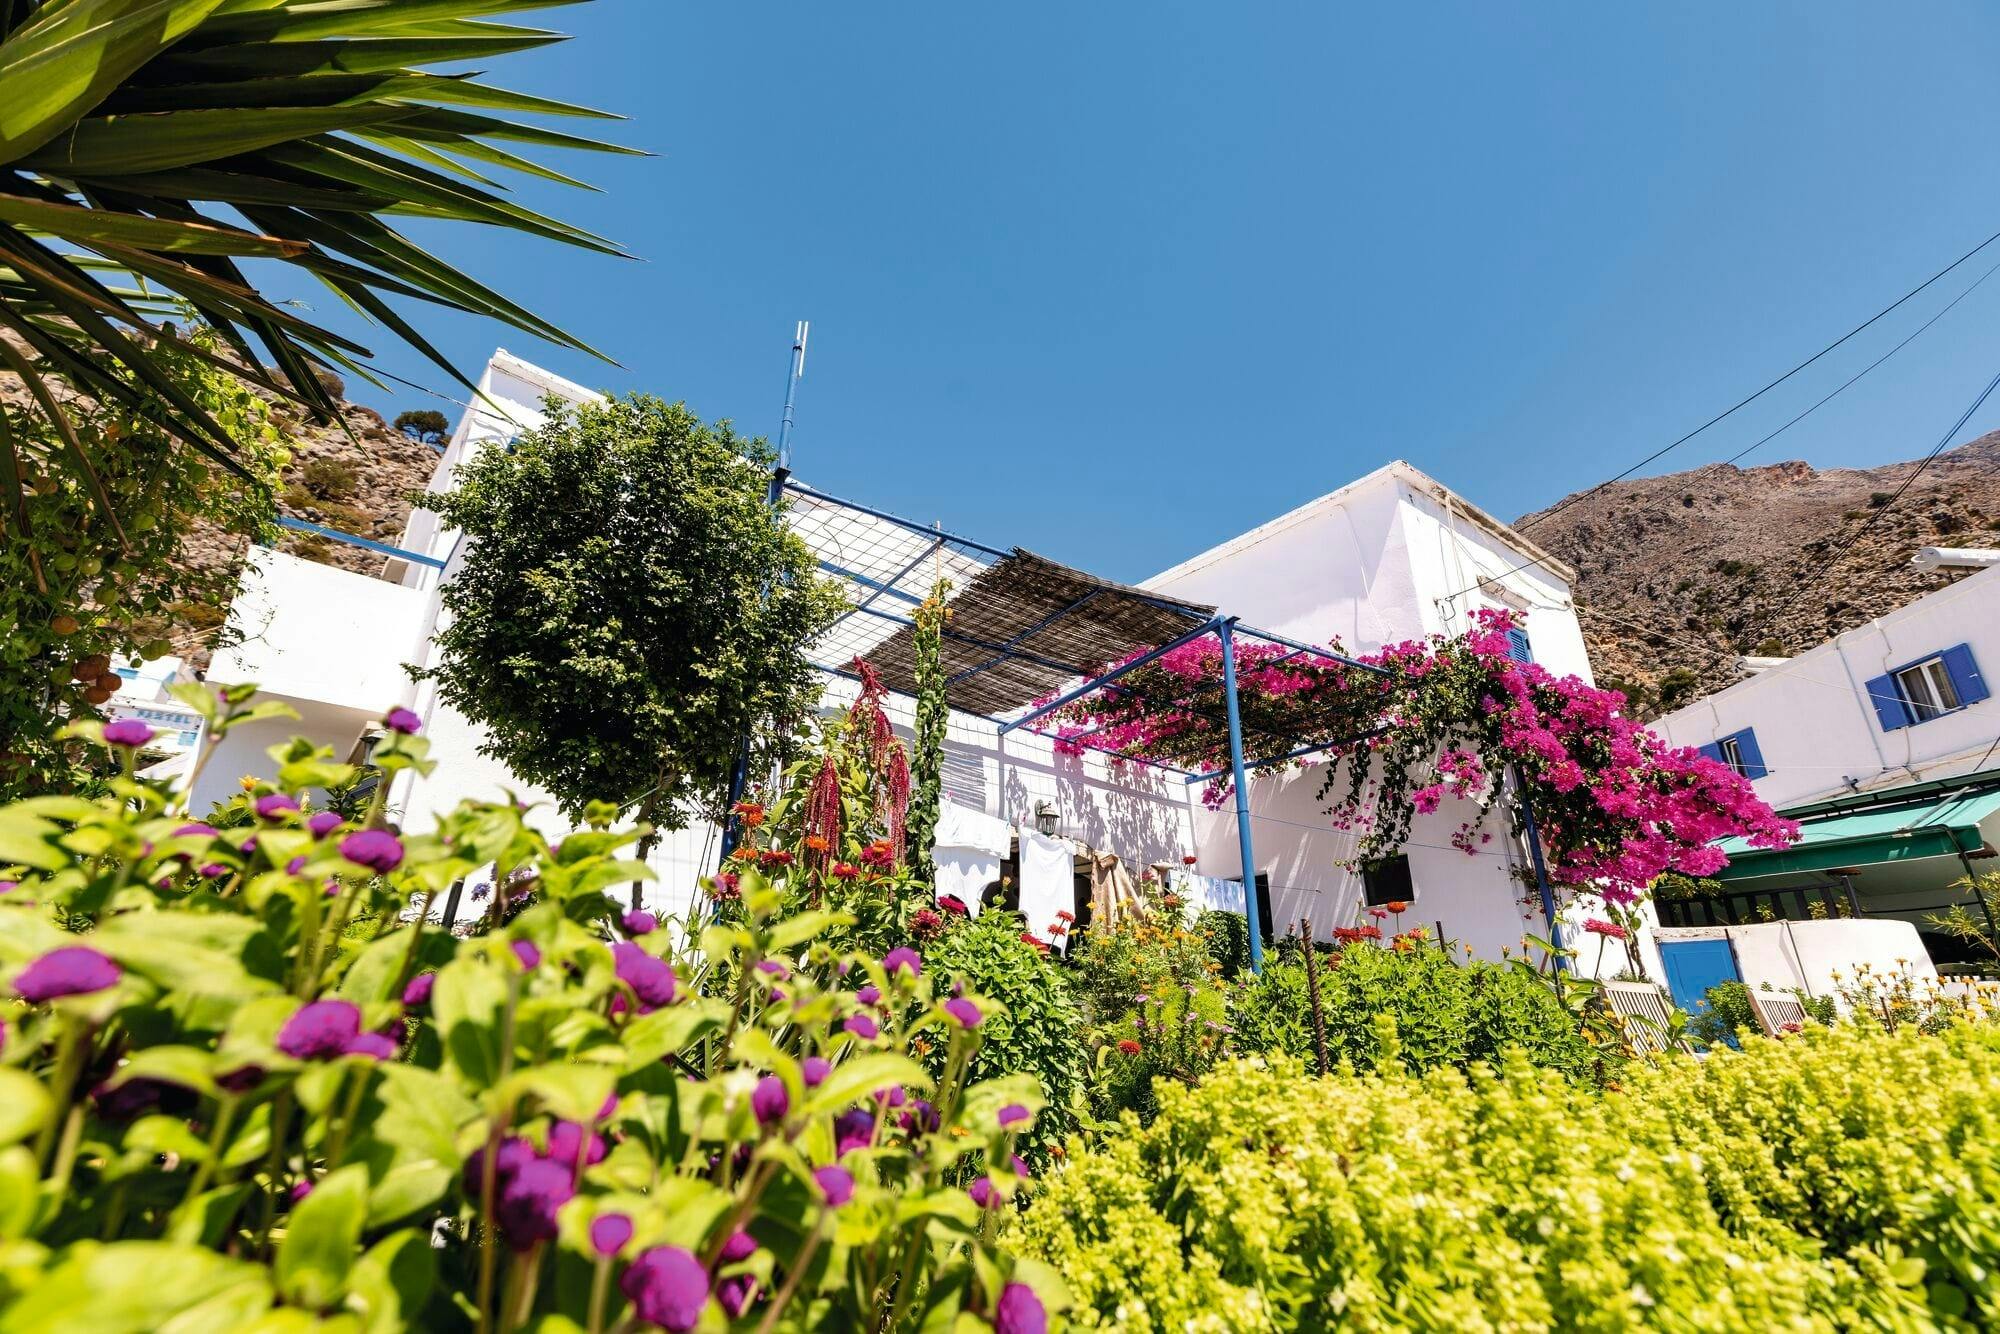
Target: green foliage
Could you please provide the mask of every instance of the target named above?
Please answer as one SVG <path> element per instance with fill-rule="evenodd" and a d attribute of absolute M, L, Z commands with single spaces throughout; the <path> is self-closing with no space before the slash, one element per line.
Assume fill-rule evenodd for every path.
<path fill-rule="evenodd" d="M 1032 1078 L 968 1079 L 1008 1020 L 997 998 L 967 987 L 985 1022 L 969 1028 L 947 1008 L 942 978 L 814 941 L 837 915 L 788 917 L 760 872 L 740 872 L 741 921 L 706 926 L 695 941 L 670 928 L 608 938 L 609 892 L 646 872 L 626 855 L 639 830 L 581 829 L 551 847 L 510 804 L 460 806 L 428 834 L 390 839 L 375 803 L 366 823 L 316 835 L 297 811 L 265 809 L 255 841 L 189 825 L 163 786 L 131 778 L 129 754 L 103 800 L 53 796 L 0 809 L 0 869 L 20 883 L 0 900 L 0 985 L 7 1029 L 0 1079 L 0 1330 L 629 1329 L 642 1324 L 626 1293 L 637 1262 L 677 1247 L 698 1257 L 701 1328 L 723 1329 L 732 1289 L 760 1328 L 916 1331 L 992 1315 L 1006 1287 L 1025 1283 L 1052 1313 L 1065 1304 L 1060 1281 L 992 1245 L 1002 1208 L 1026 1187 L 1010 1165 L 1020 1127 L 1007 1109 L 1043 1107 Z M 422 907 L 482 864 L 535 883 L 535 901 L 502 929 L 461 940 L 423 925 Z M 339 786 L 352 770 L 298 740 L 273 750 L 277 777 L 257 795 Z M 57 951 L 83 948 L 111 972 L 54 995 L 36 980 Z M 235 690 L 198 696 L 219 733 L 272 714 Z M 422 739 L 393 733 L 372 756 L 388 775 L 428 766 Z M 631 1220 L 630 1240 L 600 1259 L 591 1225 L 614 1212 Z M 891 1095 L 927 1116 L 869 1121 Z M 851 1204 L 825 1198 L 831 1170 L 852 1175 Z M 740 1255 L 722 1249 L 741 1229 L 753 1244 Z M 964 1188 L 984 1176 L 990 1205 Z M 940 1056 L 936 1078 L 914 1056 Z"/>
<path fill-rule="evenodd" d="M 358 473 L 354 463 L 328 456 L 317 456 L 304 461 L 299 470 L 299 476 L 304 490 L 312 497 L 324 500 L 339 501 L 353 495 L 358 482 Z"/>
<path fill-rule="evenodd" d="M 420 442 L 435 444 L 445 440 L 450 436 L 451 427 L 443 413 L 434 409 L 414 409 L 399 413 L 391 424 L 394 429 Z"/>
<path fill-rule="evenodd" d="M 1941 1039 L 1843 1028 L 1638 1068 L 1616 1093 L 1553 1079 L 1513 1054 L 1500 1072 L 1445 1070 L 1312 1079 L 1293 1057 L 1231 1063 L 1193 1089 L 1161 1086 L 1161 1115 L 1145 1129 L 1135 1119 L 1053 1177 L 1010 1233 L 1017 1245 L 1063 1272 L 1078 1306 L 1075 1323 L 1130 1329 L 1678 1329 L 1989 1328 L 2000 1315 L 2000 1175 L 1989 1147 L 2000 1134 L 2000 1047 L 1991 1028 L 1961 1028 Z"/>
<path fill-rule="evenodd" d="M 956 926 L 925 953 L 927 964 L 942 980 L 961 985 L 970 993 L 992 997 L 1007 1010 L 983 1026 L 985 1040 L 971 1066 L 970 1077 L 976 1080 L 1021 1073 L 1035 1078 L 1046 1104 L 1031 1133 L 1022 1138 L 1031 1162 L 1045 1162 L 1047 1150 L 1077 1128 L 1086 1075 L 1086 1057 L 1078 1038 L 1084 1015 L 1072 996 L 1063 966 L 1021 938 L 1025 926 L 1020 915 L 995 908 Z M 932 1052 L 931 1064 L 940 1069 L 941 1053 Z"/>
<path fill-rule="evenodd" d="M 942 667 L 942 630 L 949 613 L 946 603 L 951 581 L 940 578 L 915 613 L 912 649 L 918 693 L 916 702 L 913 755 L 911 761 L 911 798 L 908 821 L 909 846 L 918 879 L 929 884 L 934 878 L 931 851 L 940 812 L 943 754 L 949 719 L 947 680 Z"/>
<path fill-rule="evenodd" d="M 553 0 L 325 4 L 310 0 L 15 0 L 0 6 L 0 249 L 6 252 L 0 294 L 0 367 L 23 376 L 52 431 L 70 430 L 58 377 L 86 396 L 152 422 L 152 447 L 173 436 L 255 487 L 260 478 L 229 425 L 160 371 L 174 334 L 157 326 L 165 293 L 185 301 L 218 331 L 238 373 L 335 421 L 341 404 L 323 380 L 334 364 L 360 370 L 369 349 L 302 316 L 311 307 L 265 295 L 239 264 L 255 259 L 297 266 L 281 285 L 289 298 L 297 281 L 312 278 L 472 389 L 472 384 L 384 299 L 409 297 L 492 318 L 567 346 L 590 349 L 411 242 L 389 224 L 397 214 L 495 227 L 615 254 L 610 242 L 531 211 L 491 178 L 497 167 L 569 185 L 580 184 L 523 156 L 523 146 L 628 151 L 519 120 L 516 114 L 597 117 L 605 114 L 484 84 L 465 65 L 560 39 L 558 34 L 480 19 L 547 7 Z M 132 518 L 95 474 L 95 453 L 73 437 L 53 463 L 110 515 Z M 13 504 L 15 487 L 0 469 L 0 503 Z M 256 346 L 277 363 L 267 374 Z"/>
<path fill-rule="evenodd" d="M 1250 969 L 1248 922 L 1242 915 L 1215 909 L 1201 911 L 1195 919 L 1194 930 L 1206 940 L 1209 957 L 1216 965 L 1222 979 L 1232 981 Z"/>
<path fill-rule="evenodd" d="M 252 541 L 268 541 L 276 531 L 270 490 L 287 455 L 260 399 L 196 354 L 170 342 L 154 354 L 153 369 L 230 434 L 240 466 L 259 484 L 252 491 L 235 486 L 207 456 L 173 441 L 141 414 L 110 403 L 75 398 L 64 407 L 71 432 L 89 453 L 97 485 L 115 501 L 122 525 L 94 499 L 91 487 L 63 463 L 68 440 L 49 417 L 0 406 L 0 670 L 0 800 L 71 783 L 86 752 L 57 740 L 66 719 L 91 717 L 118 684 L 109 667 L 114 656 L 159 656 L 171 650 L 165 635 L 183 606 L 226 604 L 234 592 L 240 562 L 205 563 L 188 559 L 184 544 L 197 523 Z M 124 377 L 137 401 L 157 408 L 159 397 L 129 374 Z M 211 349 L 214 335 L 195 329 L 184 348 Z M 3 499 L 15 469 L 22 481 L 17 501 Z"/>
<path fill-rule="evenodd" d="M 1550 984 L 1531 969 L 1476 961 L 1457 962 L 1437 947 L 1391 949 L 1362 944 L 1321 960 L 1319 983 L 1330 1057 L 1364 1071 L 1376 1069 L 1382 1057 L 1378 1016 L 1394 1019 L 1399 1060 L 1411 1072 L 1497 1061 L 1508 1046 L 1522 1048 L 1534 1065 L 1552 1069 L 1573 1080 L 1596 1079 L 1602 1063 L 1618 1056 L 1590 1041 Z M 1312 1024 L 1304 971 L 1299 965 L 1270 961 L 1262 974 L 1245 977 L 1230 995 L 1229 1018 L 1238 1051 L 1282 1051 L 1305 1062 L 1313 1059 Z"/>
<path fill-rule="evenodd" d="M 1727 1045 L 1738 1046 L 1740 1037 L 1760 1032 L 1747 986 L 1739 981 L 1726 981 L 1709 988 L 1702 997 L 1706 1007 L 1690 1019 L 1689 1032 L 1698 1041 L 1707 1046 Z"/>
<path fill-rule="evenodd" d="M 463 465 L 455 490 L 434 502 L 443 519 L 470 538 L 463 568 L 441 594 L 453 620 L 437 637 L 442 659 L 429 674 L 448 702 L 492 731 L 484 750 L 523 779 L 545 786 L 574 815 L 592 798 L 608 798 L 657 826 L 682 827 L 697 815 L 721 819 L 729 774 L 747 730 L 759 737 L 752 772 L 769 767 L 811 716 L 820 681 L 804 651 L 844 605 L 834 585 L 818 577 L 811 552 L 766 501 L 768 453 L 760 441 L 740 440 L 725 423 L 709 428 L 683 406 L 642 395 L 576 407 L 550 399 L 547 421 L 505 449 L 487 448 Z"/>

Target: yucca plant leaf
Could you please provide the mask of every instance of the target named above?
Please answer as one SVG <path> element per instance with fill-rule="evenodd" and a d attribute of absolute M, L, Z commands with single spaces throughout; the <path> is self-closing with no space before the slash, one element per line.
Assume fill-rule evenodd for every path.
<path fill-rule="evenodd" d="M 258 12 L 222 15 L 204 28 L 204 35 L 239 41 L 269 40 L 276 41 L 352 36 L 405 28 L 417 24 L 571 5 L 579 0 L 516 0 L 512 3 L 483 0 L 323 0 L 315 4 L 283 7 L 270 6 Z"/>
<path fill-rule="evenodd" d="M 85 246 L 102 240 L 156 251 L 224 254 L 273 258 L 294 256 L 307 249 L 304 243 L 263 236 L 215 223 L 170 221 L 103 210 L 48 203 L 0 193 L 0 221 Z"/>
<path fill-rule="evenodd" d="M 164 170 L 233 157 L 331 131 L 396 121 L 414 113 L 412 108 L 391 104 L 353 107 L 280 108 L 250 111 L 231 109 L 166 112 L 88 119 L 43 151 L 23 161 L 31 169 L 63 177 L 111 175 Z"/>
<path fill-rule="evenodd" d="M 74 469 L 111 522 L 121 544 L 129 545 L 129 539 L 118 519 L 109 497 L 67 413 L 36 369 L 6 338 L 0 338 L 0 359 L 22 381 L 57 431 Z"/>

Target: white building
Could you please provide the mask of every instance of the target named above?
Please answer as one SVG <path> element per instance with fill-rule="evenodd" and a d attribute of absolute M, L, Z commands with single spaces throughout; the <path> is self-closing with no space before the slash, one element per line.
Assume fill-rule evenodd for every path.
<path fill-rule="evenodd" d="M 1314 644 L 1336 640 L 1352 654 L 1435 633 L 1458 634 L 1479 607 L 1507 607 L 1526 617 L 1521 651 L 1555 672 L 1589 677 L 1589 665 L 1569 591 L 1571 572 L 1561 563 L 1407 463 L 1396 462 L 1149 580 L 1151 594 L 1209 605 L 1252 626 Z M 205 768 L 195 810 L 228 795 L 240 774 L 267 767 L 262 748 L 300 728 L 344 756 L 363 755 L 374 720 L 395 704 L 419 711 L 439 765 L 432 778 L 401 780 L 390 801 L 403 825 L 416 828 L 465 797 L 497 798 L 508 792 L 540 805 L 534 818 L 556 835 L 564 823 L 546 798 L 477 753 L 482 730 L 410 680 L 403 663 L 429 664 L 440 611 L 437 589 L 462 557 L 458 536 L 420 509 L 374 579 L 267 551 L 257 552 L 231 615 L 240 642 L 217 656 L 207 676 L 212 683 L 254 682 L 300 711 L 302 723 L 271 723 L 230 737 Z M 1402 926 L 1441 924 L 1447 936 L 1489 958 L 1546 928 L 1522 851 L 1501 813 L 1458 802 L 1416 820 L 1406 860 L 1365 877 L 1340 866 L 1353 852 L 1352 836 L 1334 833 L 1314 793 L 1321 774 L 1311 770 L 1253 780 L 1253 833 L 1263 901 L 1280 932 L 1304 917 L 1318 933 L 1363 921 L 1370 901 L 1407 900 Z M 1206 811 L 1196 786 L 1165 770 L 1111 763 L 1105 755 L 1059 756 L 1046 736 L 1002 729 L 993 718 L 953 715 L 944 783 L 953 802 L 1012 825 L 1030 824 L 1038 806 L 1056 811 L 1063 834 L 1140 872 L 1194 858 L 1205 876 L 1235 878 L 1242 872 L 1234 810 Z M 590 393 L 502 351 L 481 376 L 482 401 L 466 411 L 441 459 L 431 491 L 446 490 L 467 453 L 539 424 L 545 394 L 583 401 Z M 651 902 L 671 911 L 689 901 L 697 876 L 715 869 L 717 832 L 703 826 L 670 837 L 654 859 L 662 880 Z M 1467 816 L 1481 818 L 1492 839 L 1473 857 L 1449 847 L 1452 833 Z M 912 701 L 892 696 L 889 712 L 907 734 Z M 849 698 L 851 683 L 830 675 L 830 701 Z M 897 633 L 896 617 L 881 617 L 874 644 Z M 833 658 L 868 648 L 845 640 Z"/>
<path fill-rule="evenodd" d="M 1939 961 L 1963 956 L 1962 948 L 1930 929 L 1927 918 L 1954 903 L 1974 903 L 1956 882 L 1988 867 L 2000 839 L 2000 701 L 1993 700 L 1986 673 L 2000 667 L 2000 573 L 1982 553 L 1969 553 L 1964 563 L 1986 568 L 1789 659 L 1764 665 L 1748 678 L 1661 718 L 1653 727 L 1677 744 L 1696 747 L 1738 769 L 1769 804 L 1803 823 L 1801 843 L 1784 851 L 1728 847 L 1733 862 L 1721 875 L 1732 901 L 1707 905 L 1698 912 L 1789 918 L 1856 912 L 1910 922 Z M 1661 911 L 1670 922 L 1683 914 L 1669 904 Z"/>

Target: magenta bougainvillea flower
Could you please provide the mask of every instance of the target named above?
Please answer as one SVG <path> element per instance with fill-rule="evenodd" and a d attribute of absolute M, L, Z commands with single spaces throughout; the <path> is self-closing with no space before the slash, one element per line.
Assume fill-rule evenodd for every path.
<path fill-rule="evenodd" d="M 101 733 L 106 744 L 135 749 L 148 743 L 155 734 L 154 729 L 144 722 L 135 718 L 123 718 L 106 724 Z"/>
<path fill-rule="evenodd" d="M 393 835 L 384 830 L 360 830 L 345 837 L 340 844 L 340 854 L 348 860 L 381 874 L 385 874 L 395 869 L 403 861 L 404 851 L 402 843 Z"/>
<path fill-rule="evenodd" d="M 711 1294 L 709 1273 L 692 1253 L 680 1247 L 664 1246 L 648 1249 L 633 1262 L 619 1280 L 620 1290 L 628 1297 L 638 1318 L 669 1331 L 687 1331 L 697 1326 Z"/>
<path fill-rule="evenodd" d="M 16 978 L 14 988 L 23 1000 L 36 1004 L 62 997 L 90 994 L 110 988 L 118 982 L 123 972 L 113 960 L 96 950 L 85 946 L 66 946 L 47 952 L 29 964 Z"/>

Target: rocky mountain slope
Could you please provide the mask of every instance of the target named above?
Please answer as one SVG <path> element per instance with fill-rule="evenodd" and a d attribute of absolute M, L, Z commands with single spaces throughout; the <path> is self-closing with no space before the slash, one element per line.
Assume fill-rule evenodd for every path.
<path fill-rule="evenodd" d="M 1732 683 L 1739 654 L 1793 654 L 1961 578 L 1965 571 L 1918 571 L 1908 561 L 1923 545 L 2000 546 L 2000 431 L 1939 455 L 1898 502 L 1888 502 L 1918 466 L 1913 460 L 1874 468 L 1817 470 L 1798 460 L 1751 468 L 1720 465 L 1620 483 L 1515 521 L 1536 541 L 1577 568 L 1579 612 L 1599 683 L 1623 688 L 1648 717 Z M 1829 566 L 1838 551 L 1859 533 L 1851 549 Z"/>

